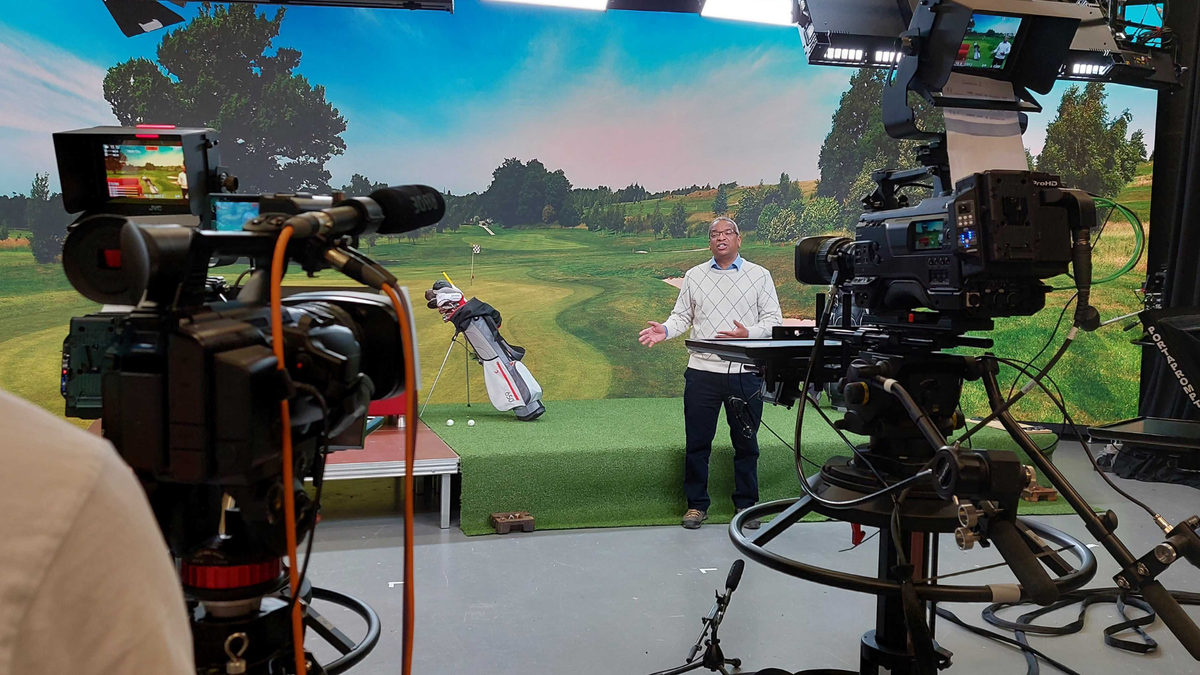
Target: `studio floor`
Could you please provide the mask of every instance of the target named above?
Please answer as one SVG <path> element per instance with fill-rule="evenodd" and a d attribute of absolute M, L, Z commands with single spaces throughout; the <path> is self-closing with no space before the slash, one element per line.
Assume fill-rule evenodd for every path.
<path fill-rule="evenodd" d="M 417 620 L 414 672 L 430 675 L 487 674 L 639 675 L 681 664 L 731 563 L 739 557 L 722 524 L 689 531 L 676 526 L 557 531 L 468 537 L 456 528 L 439 530 L 437 512 L 432 510 L 416 517 L 416 579 Z M 872 627 L 874 598 L 803 582 L 749 562 L 720 632 L 726 655 L 743 659 L 743 672 L 767 668 L 856 668 L 860 634 Z M 382 638 L 372 654 L 348 672 L 358 675 L 391 675 L 400 672 L 403 522 L 396 515 L 365 518 L 324 520 L 318 530 L 310 576 L 314 583 L 365 599 L 382 617 Z M 1147 631 L 1161 646 L 1156 654 L 1139 656 L 1104 646 L 1102 628 L 1120 620 L 1113 604 L 1092 606 L 1083 633 L 1057 638 L 1031 637 L 1032 644 L 1083 674 L 1197 673 L 1197 665 L 1159 621 Z M 824 566 L 872 575 L 876 552 L 873 541 L 853 551 L 838 553 L 851 544 L 849 524 L 801 523 L 771 545 L 773 550 Z M 1119 535 L 1139 556 L 1161 540 L 1147 515 L 1111 491 L 1091 470 L 1078 444 L 1062 442 L 1055 460 L 1095 508 L 1112 508 L 1120 517 Z M 1025 663 L 1020 653 L 938 620 L 937 640 L 954 653 L 952 672 L 984 675 L 1025 673 Z M 1155 507 L 1172 523 L 1200 511 L 1200 491 L 1188 487 L 1117 480 L 1126 490 Z M 942 573 L 983 566 L 999 560 L 992 550 L 958 551 L 950 537 L 942 537 Z M 1200 571 L 1180 561 L 1161 578 L 1170 589 L 1200 592 Z M 1075 516 L 1042 516 L 1049 523 L 1091 544 L 1094 540 Z M 1110 586 L 1116 565 L 1097 547 L 1100 568 L 1091 587 Z M 964 583 L 1007 582 L 1013 577 L 1005 570 L 988 570 L 959 580 Z M 355 636 L 362 632 L 357 618 L 326 606 L 325 611 Z M 957 605 L 950 608 L 971 624 L 982 625 L 980 605 Z M 1049 616 L 1060 625 L 1075 620 L 1077 605 Z M 313 647 L 322 661 L 333 656 L 326 644 Z M 1200 607 L 1187 609 L 1200 622 Z"/>

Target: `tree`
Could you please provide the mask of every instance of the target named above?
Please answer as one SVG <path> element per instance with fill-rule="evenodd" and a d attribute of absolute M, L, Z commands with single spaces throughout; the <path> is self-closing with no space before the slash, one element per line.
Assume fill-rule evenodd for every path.
<path fill-rule="evenodd" d="M 782 172 L 780 178 L 777 188 L 778 187 L 780 203 L 785 204 L 789 203 L 793 198 L 792 191 L 793 193 L 794 186 L 789 176 L 786 172 Z"/>
<path fill-rule="evenodd" d="M 840 224 L 841 206 L 837 201 L 829 197 L 815 197 L 805 205 L 804 212 L 799 223 L 799 236 L 808 236 L 837 230 Z"/>
<path fill-rule="evenodd" d="M 388 187 L 387 183 L 374 182 L 362 174 L 355 173 L 348 184 L 345 184 L 339 189 L 349 197 L 360 196 L 367 196 L 376 190 Z"/>
<path fill-rule="evenodd" d="M 649 227 L 653 232 L 656 238 L 661 235 L 664 235 L 664 231 L 666 227 L 665 221 L 661 214 L 656 211 L 656 212 L 651 215 L 648 222 Z"/>
<path fill-rule="evenodd" d="M 515 223 L 508 224 L 529 224 L 539 222 L 544 207 L 547 203 L 546 198 L 546 180 L 547 172 L 544 165 L 536 159 L 531 159 L 526 166 L 517 203 L 517 211 L 515 215 Z"/>
<path fill-rule="evenodd" d="M 667 219 L 666 228 L 673 239 L 686 236 L 687 230 L 687 214 L 682 201 L 677 201 Z"/>
<path fill-rule="evenodd" d="M 764 205 L 757 220 L 757 229 L 761 231 L 769 225 L 783 210 L 778 203 L 773 202 Z M 764 233 L 767 237 L 768 241 L 781 241 L 782 239 L 773 239 L 770 234 Z"/>
<path fill-rule="evenodd" d="M 63 208 L 61 195 L 51 193 L 49 186 L 49 174 L 35 174 L 25 211 L 27 228 L 31 233 L 30 240 L 31 250 L 36 262 L 44 264 L 56 262 L 62 251 L 62 244 L 65 237 L 68 219 Z"/>
<path fill-rule="evenodd" d="M 1037 170 L 1059 175 L 1065 185 L 1106 196 L 1114 196 L 1135 176 L 1138 163 L 1146 159 L 1144 135 L 1140 129 L 1129 135 L 1129 127 L 1132 117 L 1127 109 L 1111 119 L 1105 101 L 1107 97 L 1103 83 L 1089 83 L 1081 89 L 1078 85 L 1069 86 L 1064 93 L 1055 118 L 1047 125 L 1045 145 L 1037 160 Z"/>
<path fill-rule="evenodd" d="M 239 177 L 243 192 L 327 191 L 330 174 L 324 167 L 328 159 L 345 151 L 345 118 L 325 99 L 325 88 L 294 72 L 302 58 L 299 50 L 274 46 L 286 11 L 280 7 L 272 17 L 258 14 L 255 5 L 214 6 L 203 2 L 198 14 L 186 26 L 165 34 L 157 50 L 157 63 L 140 57 L 110 67 L 104 81 L 104 95 L 121 124 L 128 126 L 140 123 L 173 123 L 188 126 L 209 126 L 221 132 L 221 161 Z"/>
<path fill-rule="evenodd" d="M 728 213 L 728 196 L 724 184 L 718 186 L 714 199 L 712 209 L 715 215 L 720 216 Z"/>
<path fill-rule="evenodd" d="M 579 225 L 581 221 L 580 214 L 574 205 L 569 200 L 563 203 L 562 209 L 558 213 L 558 220 L 561 226 L 566 227 L 575 227 Z"/>
<path fill-rule="evenodd" d="M 777 209 L 768 221 L 766 217 L 768 209 L 764 209 L 763 215 L 760 219 L 759 235 L 764 237 L 768 242 L 790 242 L 798 239 L 799 233 L 798 221 L 795 212 L 789 209 Z"/>
<path fill-rule="evenodd" d="M 883 126 L 881 108 L 882 91 L 890 71 L 883 69 L 860 69 L 851 78 L 849 88 L 843 94 L 832 119 L 831 128 L 823 143 L 818 162 L 820 173 L 817 195 L 831 197 L 839 203 L 843 203 L 852 184 L 866 165 L 870 169 L 899 168 L 912 163 L 912 151 L 917 145 L 911 141 L 899 141 L 888 136 Z M 921 100 L 914 108 L 919 127 L 931 131 L 940 131 L 944 129 L 942 114 Z"/>
<path fill-rule="evenodd" d="M 758 187 L 747 189 L 739 202 L 734 218 L 742 231 L 754 231 L 768 220 L 774 216 L 774 210 L 767 218 L 761 215 L 764 209 L 770 204 L 782 208 L 788 203 L 782 200 L 780 191 L 776 185 L 765 186 L 760 184 Z"/>
<path fill-rule="evenodd" d="M 797 198 L 793 199 L 787 208 L 792 212 L 796 219 L 797 224 L 799 223 L 803 216 L 806 207 L 806 203 L 804 199 L 798 196 Z"/>
<path fill-rule="evenodd" d="M 541 219 L 543 223 L 548 224 L 554 222 L 557 218 L 557 214 L 553 206 L 546 204 L 542 210 Z"/>
<path fill-rule="evenodd" d="M 561 168 L 555 171 L 544 175 L 546 203 L 554 208 L 556 212 L 561 212 L 564 205 L 571 190 L 572 185 Z"/>
<path fill-rule="evenodd" d="M 524 181 L 525 166 L 518 158 L 507 158 L 493 172 L 493 180 L 487 189 L 480 197 L 480 215 L 486 215 L 501 223 L 516 224 L 519 198 Z"/>
<path fill-rule="evenodd" d="M 9 237 L 9 227 L 7 221 L 0 220 L 0 241 L 6 241 Z"/>

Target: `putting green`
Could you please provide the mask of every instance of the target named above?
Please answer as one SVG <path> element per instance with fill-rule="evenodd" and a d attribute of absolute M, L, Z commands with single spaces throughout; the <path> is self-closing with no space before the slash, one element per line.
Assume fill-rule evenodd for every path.
<path fill-rule="evenodd" d="M 686 506 L 682 488 L 684 443 L 682 398 L 547 401 L 547 413 L 534 423 L 520 422 L 510 413 L 501 413 L 489 406 L 431 405 L 422 419 L 462 457 L 461 528 L 470 535 L 492 532 L 487 517 L 494 512 L 525 510 L 535 515 L 537 529 L 677 524 Z M 761 451 L 759 466 L 760 495 L 762 502 L 798 495 L 792 452 L 765 428 L 758 435 Z M 710 466 L 710 522 L 727 522 L 732 515 L 732 448 L 724 421 L 720 422 Z M 848 453 L 844 445 L 816 414 L 805 419 L 804 454 L 819 465 L 831 456 Z M 768 405 L 763 412 L 766 424 L 790 442 L 796 412 Z M 974 438 L 976 448 L 1015 449 L 1015 445 L 1003 431 L 984 429 Z M 1071 512 L 1064 501 L 1021 504 L 1022 513 L 1050 514 Z M 472 428 L 464 423 L 470 418 L 477 422 Z M 455 426 L 446 426 L 446 419 L 455 419 Z"/>

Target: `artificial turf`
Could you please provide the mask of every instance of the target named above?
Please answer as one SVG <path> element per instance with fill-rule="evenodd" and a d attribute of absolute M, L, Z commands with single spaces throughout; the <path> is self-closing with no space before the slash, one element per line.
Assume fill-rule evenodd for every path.
<path fill-rule="evenodd" d="M 537 529 L 677 524 L 686 506 L 682 488 L 684 443 L 682 398 L 547 401 L 547 413 L 536 422 L 520 422 L 510 413 L 501 413 L 485 403 L 468 407 L 460 404 L 430 405 L 422 419 L 462 457 L 461 529 L 469 535 L 491 533 L 487 517 L 493 512 L 528 511 L 535 517 Z M 799 490 L 791 451 L 764 427 L 758 434 L 761 451 L 759 466 L 760 500 L 766 501 L 796 496 Z M 721 420 L 710 465 L 710 522 L 725 523 L 732 517 L 732 448 L 725 423 Z M 819 465 L 831 456 L 848 454 L 847 448 L 816 414 L 808 414 L 805 420 L 803 453 Z M 766 405 L 763 422 L 790 443 L 796 411 Z M 1015 445 L 1002 430 L 985 429 L 974 437 L 975 448 L 1015 449 Z M 1070 512 L 1064 501 L 1021 504 L 1022 513 L 1049 514 Z M 1045 447 L 1052 437 L 1039 435 L 1034 439 Z"/>

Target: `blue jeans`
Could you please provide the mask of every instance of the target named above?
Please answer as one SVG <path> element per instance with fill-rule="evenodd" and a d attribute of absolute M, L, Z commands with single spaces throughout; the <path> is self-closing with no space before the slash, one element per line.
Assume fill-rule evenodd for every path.
<path fill-rule="evenodd" d="M 760 453 L 756 437 L 764 403 L 757 395 L 762 380 L 752 373 L 732 374 L 707 372 L 689 368 L 685 372 L 684 404 L 686 437 L 685 472 L 684 486 L 689 508 L 707 511 L 711 502 L 707 491 L 710 456 L 720 408 L 724 405 L 734 452 L 734 489 L 732 500 L 736 509 L 754 505 L 758 500 L 757 462 Z M 729 401 L 732 396 L 747 401 L 748 419 L 743 420 L 732 410 Z"/>

